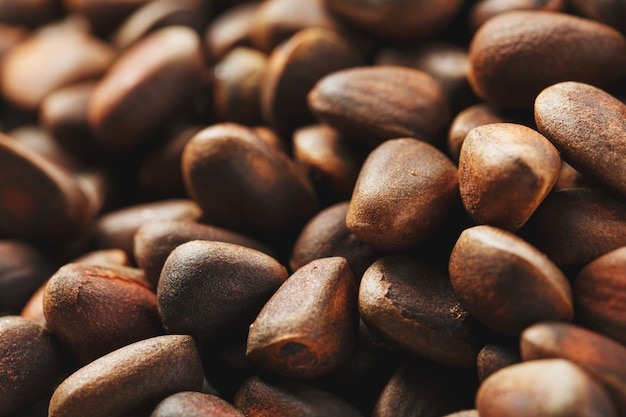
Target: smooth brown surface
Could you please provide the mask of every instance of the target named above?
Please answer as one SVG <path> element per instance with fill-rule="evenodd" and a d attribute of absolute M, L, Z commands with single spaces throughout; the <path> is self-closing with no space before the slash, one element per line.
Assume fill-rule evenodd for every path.
<path fill-rule="evenodd" d="M 558 12 L 564 11 L 567 1 L 563 0 L 479 0 L 474 3 L 469 12 L 468 21 L 470 28 L 474 31 L 491 18 L 502 13 L 518 10 L 538 10 Z"/>
<path fill-rule="evenodd" d="M 244 417 L 241 413 L 230 404 L 224 400 L 214 395 L 200 392 L 184 391 L 172 395 L 161 401 L 151 414 L 150 417 L 178 417 L 182 416 L 189 417 Z"/>
<path fill-rule="evenodd" d="M 594 1 L 592 2 L 584 0 L 568 0 L 571 7 L 576 13 L 589 18 L 609 25 L 626 34 L 626 5 L 623 0 L 612 0 Z"/>
<path fill-rule="evenodd" d="M 204 36 L 204 43 L 210 56 L 214 61 L 218 61 L 233 49 L 239 46 L 251 47 L 250 40 L 253 22 L 261 2 L 259 1 L 250 1 L 230 7 L 218 15 L 210 22 L 205 31 Z"/>

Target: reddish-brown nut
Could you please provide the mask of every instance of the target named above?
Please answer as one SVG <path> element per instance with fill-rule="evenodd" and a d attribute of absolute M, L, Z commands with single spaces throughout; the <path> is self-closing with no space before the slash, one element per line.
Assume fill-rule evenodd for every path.
<path fill-rule="evenodd" d="M 566 0 L 479 0 L 474 3 L 469 11 L 468 22 L 471 30 L 475 31 L 484 23 L 491 18 L 502 13 L 518 10 L 540 10 L 558 12 L 564 11 L 566 4 Z"/>
<path fill-rule="evenodd" d="M 8 52 L 16 45 L 26 39 L 27 39 L 30 33 L 27 29 L 21 26 L 17 26 L 9 24 L 7 24 L 5 20 L 2 20 L 3 23 L 0 23 L 0 61 L 3 59 L 7 52 Z"/>
<path fill-rule="evenodd" d="M 199 392 L 187 391 L 183 391 L 171 395 L 160 402 L 150 415 L 150 417 L 173 417 L 177 416 L 194 417 L 245 417 L 234 406 L 221 398 L 215 395 Z"/>
<path fill-rule="evenodd" d="M 535 118 L 539 131 L 551 141 L 561 152 L 564 160 L 581 173 L 597 180 L 604 186 L 607 186 L 626 196 L 626 104 L 602 90 L 593 86 L 578 82 L 562 82 L 544 89 L 535 99 Z"/>
<path fill-rule="evenodd" d="M 513 11 L 498 15 L 483 24 L 472 39 L 469 50 L 470 67 L 469 82 L 476 94 L 491 103 L 504 107 L 529 107 L 541 90 L 557 82 L 572 80 L 598 85 L 610 85 L 626 76 L 626 39 L 614 29 L 601 23 L 567 14 L 542 11 Z"/>
<path fill-rule="evenodd" d="M 251 47 L 250 39 L 252 28 L 252 23 L 256 16 L 258 9 L 262 2 L 260 1 L 246 1 L 244 3 L 232 6 L 219 14 L 210 21 L 204 34 L 204 43 L 208 52 L 209 58 L 216 62 L 220 60 L 229 52 L 236 47 L 240 46 Z"/>
<path fill-rule="evenodd" d="M 480 349 L 479 327 L 458 302 L 447 276 L 439 271 L 421 262 L 407 256 L 391 255 L 379 259 L 368 268 L 362 277 L 359 289 L 359 307 L 363 321 L 372 331 L 412 354 L 452 366 L 463 367 L 475 366 L 477 354 Z"/>
<path fill-rule="evenodd" d="M 449 261 L 449 270 L 452 286 L 461 304 L 478 320 L 490 328 L 503 334 L 518 335 L 525 328 L 534 323 L 549 320 L 572 320 L 573 313 L 572 291 L 569 283 L 561 271 L 540 251 L 519 237 L 507 231 L 490 226 L 483 225 L 469 228 L 461 233 L 452 251 Z"/>
<path fill-rule="evenodd" d="M 487 224 L 515 232 L 527 221 L 551 190 L 560 173 L 561 160 L 557 149 L 544 137 L 534 130 L 522 125 L 510 123 L 493 123 L 474 128 L 467 135 L 461 148 L 458 167 L 459 188 L 462 202 L 468 214 L 477 224 Z"/>
<path fill-rule="evenodd" d="M 617 417 L 617 413 L 611 399 L 602 386 L 582 369 L 571 362 L 561 359 L 546 359 L 525 362 L 505 368 L 493 374 L 482 383 L 477 393 L 476 404 L 480 417 L 496 417 L 509 416 L 542 417 L 546 416 L 563 417 L 585 417 L 589 416 L 608 417 Z"/>
<path fill-rule="evenodd" d="M 449 104 L 444 91 L 438 81 L 424 72 L 410 68 L 394 66 L 374 66 L 347 69 L 331 73 L 320 80 L 308 94 L 308 103 L 315 116 L 347 136 L 370 144 L 377 145 L 386 140 L 401 137 L 412 137 L 434 143 L 446 128 L 450 118 Z"/>
<path fill-rule="evenodd" d="M 51 333 L 33 321 L 26 318 L 15 316 L 2 316 L 0 320 L 0 388 L 0 416 L 7 417 L 14 415 L 33 402 L 50 394 L 61 375 L 63 367 L 61 350 Z"/>
<path fill-rule="evenodd" d="M 170 395 L 183 391 L 201 391 L 204 374 L 198 351 L 193 338 L 187 335 L 164 335 L 139 341 L 116 350 L 80 368 L 61 383 L 53 393 L 49 406 L 48 417 L 68 417 L 82 415 L 89 415 L 95 417 L 122 417 L 145 408 L 153 409 L 159 402 Z"/>
<path fill-rule="evenodd" d="M 522 359 L 526 361 L 550 358 L 560 358 L 568 360 L 583 368 L 605 387 L 614 400 L 620 415 L 626 414 L 626 347 L 609 338 L 579 326 L 571 324 L 558 322 L 546 322 L 533 325 L 525 330 L 521 336 L 520 347 Z"/>
<path fill-rule="evenodd" d="M 338 368 L 352 351 L 358 322 L 357 295 L 357 288 L 355 280 L 346 260 L 340 256 L 315 260 L 297 270 L 281 285 L 263 307 L 249 329 L 247 342 L 246 357 L 260 367 L 290 378 L 315 378 L 326 374 Z"/>
<path fill-rule="evenodd" d="M 440 151 L 433 146 L 423 141 L 409 138 L 387 140 L 371 152 L 364 163 L 359 175 L 351 198 L 346 220 L 347 228 L 361 240 L 375 249 L 390 251 L 406 250 L 422 244 L 434 235 L 458 198 L 457 170 L 453 163 Z"/>

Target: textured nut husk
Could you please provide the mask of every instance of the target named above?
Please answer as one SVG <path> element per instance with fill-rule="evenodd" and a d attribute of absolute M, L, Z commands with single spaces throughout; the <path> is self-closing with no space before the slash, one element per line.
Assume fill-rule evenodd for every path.
<path fill-rule="evenodd" d="M 601 23 L 567 14 L 542 11 L 512 11 L 492 18 L 481 27 L 472 39 L 469 49 L 470 71 L 468 76 L 470 84 L 476 94 L 490 103 L 503 107 L 531 107 L 537 95 L 545 88 L 560 81 L 577 81 L 601 86 L 610 85 L 626 76 L 626 39 L 614 29 Z"/>
<path fill-rule="evenodd" d="M 30 319 L 16 316 L 2 316 L 0 320 L 0 388 L 0 416 L 5 417 L 12 416 L 28 405 L 50 393 L 61 374 L 63 365 L 61 351 L 51 333 Z"/>
<path fill-rule="evenodd" d="M 559 153 L 550 141 L 534 130 L 522 125 L 510 123 L 494 123 L 473 128 L 467 135 L 461 148 L 458 166 L 459 188 L 462 202 L 468 214 L 477 224 L 487 224 L 511 231 L 519 229 L 529 218 L 551 190 L 559 176 L 561 164 Z"/>
<path fill-rule="evenodd" d="M 242 321 L 248 326 L 277 288 L 286 280 L 288 275 L 286 269 L 270 256 L 250 248 L 224 242 L 195 240 L 181 245 L 172 251 L 164 264 L 157 287 L 158 306 L 162 321 L 166 329 L 171 332 L 190 334 L 202 341 L 210 338 L 219 332 L 232 327 Z"/>
<path fill-rule="evenodd" d="M 387 1 L 369 0 L 325 0 L 326 6 L 334 13 L 351 25 L 369 34 L 393 40 L 406 41 L 429 37 L 437 34 L 447 27 L 450 22 L 459 11 L 463 2 L 459 0 L 446 0 L 424 1 L 402 0 Z"/>
<path fill-rule="evenodd" d="M 433 146 L 423 141 L 409 138 L 387 140 L 371 152 L 362 167 L 352 194 L 346 220 L 347 228 L 361 240 L 376 249 L 387 251 L 396 251 L 409 249 L 424 243 L 435 234 L 458 197 L 457 170 L 453 163 L 440 151 Z"/>
<path fill-rule="evenodd" d="M 495 372 L 508 366 L 521 362 L 521 357 L 518 349 L 514 349 L 508 346 L 490 343 L 483 347 L 478 354 L 477 359 L 477 367 L 479 380 L 484 381 L 489 376 Z"/>
<path fill-rule="evenodd" d="M 560 358 L 568 360 L 583 368 L 604 386 L 611 395 L 617 407 L 620 416 L 626 414 L 626 347 L 609 338 L 579 326 L 567 323 L 551 322 L 535 324 L 527 329 L 521 334 L 520 345 L 521 354 L 524 361 L 550 358 Z"/>
<path fill-rule="evenodd" d="M 8 136 L 0 135 L 0 165 L 4 173 L 0 181 L 0 232 L 6 237 L 39 241 L 48 241 L 66 238 L 84 231 L 92 221 L 93 214 L 89 207 L 89 203 L 79 183 L 72 173 L 60 166 L 24 147 Z"/>
<path fill-rule="evenodd" d="M 318 202 L 312 185 L 300 167 L 284 153 L 270 146 L 258 137 L 254 131 L 241 125 L 230 123 L 214 124 L 201 131 L 188 142 L 182 155 L 182 169 L 186 190 L 202 209 L 205 218 L 210 223 L 252 236 L 275 237 L 293 233 L 318 211 Z"/>
<path fill-rule="evenodd" d="M 531 417 L 549 416 L 560 417 L 582 417 L 586 416 L 617 417 L 617 413 L 611 399 L 601 385 L 597 382 L 582 369 L 568 361 L 560 359 L 544 359 L 513 365 L 496 372 L 482 383 L 477 393 L 476 404 L 480 417 L 522 416 Z"/>
<path fill-rule="evenodd" d="M 251 47 L 250 36 L 251 38 L 252 23 L 256 16 L 257 11 L 262 2 L 260 1 L 250 1 L 230 7 L 213 18 L 209 23 L 204 34 L 204 43 L 209 55 L 215 61 L 219 61 L 233 49 L 239 46 Z"/>
<path fill-rule="evenodd" d="M 89 104 L 88 116 L 91 127 L 104 146 L 111 149 L 128 150 L 137 147 L 188 104 L 200 84 L 203 65 L 201 42 L 197 33 L 191 29 L 183 26 L 171 26 L 154 32 L 123 53 L 109 69 L 94 91 Z"/>
<path fill-rule="evenodd" d="M 45 287 L 43 305 L 47 326 L 70 350 L 79 361 L 84 364 L 116 349 L 137 341 L 162 334 L 163 330 L 157 309 L 156 294 L 143 281 L 143 271 L 134 268 L 110 265 L 102 266 L 85 263 L 71 263 L 63 266 L 50 278 Z"/>
<path fill-rule="evenodd" d="M 538 10 L 558 12 L 564 11 L 566 5 L 564 0 L 479 0 L 473 5 L 469 11 L 468 19 L 468 23 L 473 32 L 476 30 L 489 19 L 502 13 L 518 10 Z"/>
<path fill-rule="evenodd" d="M 338 368 L 347 358 L 353 349 L 358 322 L 357 289 L 354 277 L 345 258 L 337 257 L 316 259 L 294 272 L 276 291 L 263 307 L 249 329 L 246 352 L 246 357 L 260 367 L 290 378 L 315 378 L 326 374 Z"/>
<path fill-rule="evenodd" d="M 69 30 L 46 32 L 32 36 L 14 47 L 3 57 L 0 73 L 0 88 L 4 96 L 11 102 L 27 110 L 36 110 L 47 95 L 57 89 L 78 82 L 98 78 L 109 68 L 115 57 L 115 52 L 109 45 L 85 33 Z"/>
<path fill-rule="evenodd" d="M 49 406 L 49 417 L 66 417 L 82 415 L 89 415 L 95 417 L 120 417 L 129 415 L 135 410 L 145 406 L 154 406 L 169 395 L 183 391 L 201 391 L 204 376 L 201 361 L 193 338 L 187 335 L 165 335 L 142 340 L 114 351 L 92 362 L 73 373 L 58 386 L 52 396 Z"/>
<path fill-rule="evenodd" d="M 177 417 L 181 416 L 190 417 L 245 417 L 234 406 L 217 396 L 200 392 L 184 391 L 169 396 L 159 403 L 149 417 Z"/>
<path fill-rule="evenodd" d="M 362 320 L 375 334 L 379 334 L 389 341 L 414 355 L 436 361 L 447 365 L 463 367 L 475 366 L 480 345 L 479 328 L 474 320 L 464 311 L 454 294 L 448 278 L 444 274 L 420 261 L 401 255 L 388 255 L 374 262 L 365 272 L 360 283 L 358 301 Z"/>
<path fill-rule="evenodd" d="M 582 83 L 569 81 L 556 84 L 545 89 L 536 97 L 534 109 L 535 118 L 539 131 L 551 141 L 560 151 L 564 160 L 581 173 L 597 180 L 602 184 L 611 188 L 621 194 L 626 196 L 626 121 L 626 104 L 597 87 Z"/>
<path fill-rule="evenodd" d="M 524 229 L 525 239 L 535 246 L 544 253 L 559 266 L 577 265 L 582 266 L 603 255 L 622 246 L 626 246 L 626 203 L 622 200 L 614 197 L 600 190 L 588 188 L 577 188 L 560 190 L 549 194 L 535 212 Z"/>
<path fill-rule="evenodd" d="M 442 87 L 433 77 L 421 71 L 409 68 L 394 66 L 376 66 L 351 68 L 331 73 L 317 82 L 308 95 L 308 103 L 311 110 L 318 119 L 333 127 L 345 135 L 376 146 L 389 138 L 410 137 L 424 140 L 431 143 L 436 141 L 446 128 L 451 116 L 448 100 Z"/>
<path fill-rule="evenodd" d="M 587 328 L 610 337 L 626 346 L 626 247 L 622 247 L 606 254 L 596 259 L 584 267 L 575 278 L 573 286 L 574 292 L 575 309 L 578 321 Z"/>
<path fill-rule="evenodd" d="M 289 380 L 273 380 L 257 376 L 252 376 L 243 383 L 237 392 L 234 401 L 235 407 L 248 417 L 326 417 L 330 416 L 363 417 L 363 414 L 346 401 L 335 395 L 311 384 Z"/>
<path fill-rule="evenodd" d="M 235 232 L 209 225 L 199 223 L 189 220 L 164 220 L 162 221 L 153 221 L 145 224 L 138 229 L 134 237 L 133 253 L 137 263 L 145 272 L 147 281 L 156 286 L 164 264 L 171 251 L 181 244 L 194 240 L 218 241 L 236 244 L 258 250 L 269 255 L 274 254 L 267 246 L 253 239 Z"/>
<path fill-rule="evenodd" d="M 461 303 L 475 318 L 488 327 L 503 334 L 518 335 L 525 327 L 538 322 L 552 320 L 571 321 L 574 315 L 571 286 L 559 268 L 534 247 L 514 234 L 491 226 L 482 225 L 469 228 L 461 233 L 450 255 L 449 264 L 450 279 L 456 295 Z"/>

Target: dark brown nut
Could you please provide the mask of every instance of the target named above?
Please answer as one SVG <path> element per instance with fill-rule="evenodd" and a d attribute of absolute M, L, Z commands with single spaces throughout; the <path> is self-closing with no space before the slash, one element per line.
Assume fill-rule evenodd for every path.
<path fill-rule="evenodd" d="M 491 329 L 504 334 L 517 336 L 523 329 L 532 324 L 548 320 L 558 320 L 571 321 L 573 317 L 573 304 L 571 287 L 563 273 L 540 251 L 519 237 L 507 231 L 490 226 L 483 225 L 469 228 L 461 233 L 452 251 L 449 261 L 449 270 L 452 286 L 461 304 L 478 320 Z"/>
<path fill-rule="evenodd" d="M 492 123 L 501 123 L 510 122 L 510 119 L 497 109 L 485 103 L 480 103 L 471 106 L 461 111 L 455 116 L 450 125 L 447 138 L 447 147 L 448 153 L 453 161 L 458 162 L 461 148 L 466 136 L 473 128 Z"/>
<path fill-rule="evenodd" d="M 496 344 L 487 344 L 479 351 L 477 358 L 477 366 L 479 381 L 483 381 L 492 374 L 499 370 L 517 363 L 521 362 L 521 357 L 518 349 L 514 349 L 507 346 Z"/>
<path fill-rule="evenodd" d="M 372 331 L 412 354 L 452 366 L 464 367 L 475 366 L 477 354 L 480 348 L 479 328 L 474 320 L 465 312 L 455 296 L 447 276 L 438 270 L 407 256 L 391 255 L 379 259 L 370 266 L 363 275 L 359 289 L 359 307 L 363 321 Z"/>
<path fill-rule="evenodd" d="M 476 404 L 480 417 L 500 417 L 505 415 L 512 416 L 542 417 L 548 415 L 556 417 L 584 417 L 589 416 L 614 417 L 618 415 L 611 399 L 601 385 L 597 382 L 582 369 L 570 362 L 562 359 L 544 359 L 516 364 L 496 372 L 482 383 L 477 393 Z"/>
<path fill-rule="evenodd" d="M 365 149 L 360 149 L 353 141 L 349 141 L 336 130 L 327 125 L 319 124 L 302 127 L 293 132 L 292 145 L 294 159 L 307 168 L 320 200 L 328 200 L 335 202 L 350 199 L 357 178 L 366 155 Z"/>
<path fill-rule="evenodd" d="M 184 391 L 169 396 L 159 403 L 150 416 L 151 417 L 178 417 L 182 416 L 189 417 L 245 417 L 234 406 L 217 396 L 200 392 Z"/>
<path fill-rule="evenodd" d="M 137 263 L 145 272 L 147 281 L 156 286 L 164 264 L 171 251 L 181 244 L 194 240 L 205 240 L 226 242 L 248 247 L 272 255 L 272 251 L 263 244 L 253 239 L 235 232 L 210 225 L 201 224 L 190 220 L 163 220 L 149 222 L 140 227 L 134 236 L 133 254 Z"/>
<path fill-rule="evenodd" d="M 260 124 L 262 120 L 260 100 L 261 89 L 264 82 L 268 59 L 267 55 L 257 50 L 246 47 L 236 47 L 217 63 L 214 69 L 215 80 L 214 85 L 214 92 L 215 110 L 218 120 L 227 121 L 248 125 Z"/>
<path fill-rule="evenodd" d="M 138 8 L 153 0 L 61 0 L 63 8 L 67 13 L 76 14 L 84 17 L 88 20 L 93 31 L 100 36 L 107 36 Z"/>
<path fill-rule="evenodd" d="M 375 36 L 402 41 L 407 41 L 430 37 L 443 31 L 459 11 L 463 2 L 459 0 L 427 1 L 399 0 L 384 1 L 374 0 L 325 0 L 326 6 L 344 20 L 358 29 Z"/>
<path fill-rule="evenodd" d="M 63 266 L 52 276 L 46 285 L 43 300 L 44 314 L 48 328 L 64 343 L 81 363 L 85 364 L 114 350 L 139 340 L 164 334 L 157 308 L 156 294 L 144 282 L 143 271 L 134 268 L 110 265 L 102 266 L 85 263 L 71 263 Z"/>
<path fill-rule="evenodd" d="M 412 137 L 434 143 L 446 128 L 450 118 L 449 104 L 442 87 L 433 77 L 421 71 L 409 68 L 393 66 L 375 66 L 346 69 L 332 73 L 321 79 L 310 92 L 308 96 L 309 106 L 316 117 L 347 136 L 376 146 L 389 138 Z"/>
<path fill-rule="evenodd" d="M 172 26 L 155 31 L 122 54 L 107 72 L 94 91 L 89 104 L 88 115 L 90 124 L 95 133 L 105 146 L 112 149 L 127 150 L 135 148 L 190 103 L 193 95 L 200 85 L 203 62 L 201 42 L 197 33 L 188 27 L 180 26 Z"/>
<path fill-rule="evenodd" d="M 256 16 L 257 11 L 262 2 L 258 1 L 251 1 L 230 7 L 212 19 L 209 23 L 204 34 L 204 41 L 209 57 L 214 61 L 219 61 L 229 52 L 236 47 L 241 46 L 251 47 L 250 36 L 251 38 L 252 23 Z"/>
<path fill-rule="evenodd" d="M 60 166 L 24 147 L 8 136 L 0 135 L 0 165 L 5 173 L 0 180 L 0 232 L 4 237 L 42 241 L 47 241 L 66 238 L 84 232 L 96 214 L 90 210 L 90 204 L 82 187 L 72 173 Z"/>
<path fill-rule="evenodd" d="M 71 171 L 76 171 L 78 164 L 76 159 L 70 154 L 46 131 L 38 126 L 32 125 L 22 125 L 7 132 L 7 135 L 29 150 L 34 152 Z"/>
<path fill-rule="evenodd" d="M 256 250 L 230 243 L 197 240 L 182 244 L 172 251 L 164 264 L 157 287 L 159 313 L 166 330 L 173 333 L 191 334 L 200 341 L 208 340 L 220 332 L 241 324 L 248 326 L 274 292 L 287 278 L 288 274 L 285 268 L 272 257 Z"/>
<path fill-rule="evenodd" d="M 560 358 L 571 361 L 585 370 L 604 386 L 614 400 L 620 415 L 626 414 L 626 347 L 608 338 L 589 330 L 572 324 L 555 322 L 547 322 L 534 325 L 526 329 L 521 335 L 520 348 L 523 361 L 552 358 Z"/>
<path fill-rule="evenodd" d="M 251 129 L 232 123 L 214 124 L 201 131 L 189 141 L 184 150 L 182 158 L 183 177 L 188 194 L 202 207 L 203 217 L 207 222 L 255 237 L 275 237 L 293 233 L 318 211 L 317 199 L 312 185 L 302 169 L 284 153 L 263 142 Z"/>
<path fill-rule="evenodd" d="M 582 266 L 603 255 L 622 246 L 626 246 L 626 202 L 596 189 L 586 188 L 576 188 L 557 191 L 550 194 L 537 209 L 525 228 L 524 235 L 527 240 L 545 254 L 559 266 Z"/>
<path fill-rule="evenodd" d="M 20 312 L 31 296 L 49 277 L 55 271 L 55 263 L 42 250 L 23 240 L 0 240 L 0 315 L 15 314 Z"/>
<path fill-rule="evenodd" d="M 199 33 L 206 25 L 206 17 L 210 11 L 208 8 L 208 3 L 204 0 L 155 0 L 144 4 L 136 10 L 117 28 L 112 36 L 112 43 L 120 50 L 126 49 L 151 33 L 159 29 L 170 26 L 187 26 Z"/>
<path fill-rule="evenodd" d="M 626 76 L 626 40 L 620 33 L 608 26 L 594 21 L 566 14 L 542 11 L 512 11 L 492 18 L 480 28 L 472 39 L 469 50 L 470 67 L 469 82 L 476 94 L 491 103 L 503 107 L 529 107 L 543 89 L 557 82 L 571 80 L 602 86 L 614 83 Z"/>
<path fill-rule="evenodd" d="M 622 0 L 608 0 L 597 2 L 591 2 L 583 0 L 567 0 L 573 10 L 581 15 L 607 24 L 626 34 L 626 6 Z"/>
<path fill-rule="evenodd" d="M 95 227 L 94 240 L 98 249 L 116 248 L 123 249 L 128 255 L 133 255 L 134 235 L 142 225 L 153 221 L 174 220 L 182 220 L 197 221 L 201 216 L 201 211 L 196 203 L 188 199 L 166 199 L 123 207 L 107 213 L 99 218 Z"/>
<path fill-rule="evenodd" d="M 37 110 L 44 98 L 56 89 L 78 82 L 98 78 L 106 71 L 114 60 L 115 54 L 112 48 L 107 44 L 83 32 L 72 30 L 59 30 L 36 34 L 20 43 L 13 48 L 4 56 L 0 70 L 0 88 L 4 96 L 11 102 L 18 106 L 31 111 Z"/>
<path fill-rule="evenodd" d="M 0 3 L 0 21 L 8 24 L 28 27 L 33 28 L 52 21 L 60 17 L 61 13 L 61 9 L 58 1 L 52 0 L 34 0 L 24 1 L 2 0 Z"/>
<path fill-rule="evenodd" d="M 386 251 L 398 251 L 410 249 L 424 243 L 436 233 L 459 196 L 456 167 L 444 154 L 433 146 L 423 141 L 409 138 L 387 140 L 371 152 L 362 167 L 351 198 L 346 221 L 347 228 L 361 240 L 375 249 Z"/>
<path fill-rule="evenodd" d="M 253 126 L 253 130 L 260 139 L 271 147 L 275 149 L 279 150 L 285 153 L 289 154 L 290 150 L 290 144 L 287 143 L 287 141 L 277 134 L 274 129 L 264 125 Z"/>
<path fill-rule="evenodd" d="M 263 117 L 266 123 L 274 128 L 280 133 L 289 133 L 298 127 L 316 121 L 308 108 L 307 97 L 308 93 L 320 79 L 329 74 L 346 68 L 355 67 L 363 64 L 362 59 L 348 40 L 334 30 L 323 28 L 309 28 L 300 31 L 275 48 L 269 58 L 265 78 L 261 86 L 261 108 Z"/>
<path fill-rule="evenodd" d="M 626 247 L 622 247 L 606 254 L 589 263 L 579 272 L 574 281 L 574 297 L 577 320 L 587 328 L 610 337 L 626 346 L 626 282 L 623 278 L 626 274 Z"/>
<path fill-rule="evenodd" d="M 560 171 L 561 161 L 558 150 L 543 136 L 534 130 L 522 125 L 510 123 L 493 123 L 474 128 L 467 135 L 461 148 L 458 167 L 459 188 L 462 202 L 468 214 L 477 224 L 487 224 L 515 232 L 527 221 L 551 190 L 558 178 Z"/>
<path fill-rule="evenodd" d="M 172 394 L 183 391 L 201 391 L 204 375 L 198 352 L 193 338 L 187 335 L 164 335 L 139 341 L 116 350 L 92 362 L 73 373 L 58 386 L 51 398 L 49 408 L 49 417 L 66 417 L 82 415 L 89 415 L 95 417 L 120 417 L 127 416 L 138 409 L 148 407 L 153 408 L 162 400 Z"/>
<path fill-rule="evenodd" d="M 5 417 L 12 416 L 33 402 L 50 394 L 61 376 L 63 367 L 61 351 L 51 333 L 33 321 L 22 317 L 14 316 L 0 317 L 0 387 L 0 416 Z"/>
<path fill-rule="evenodd" d="M 507 12 L 518 10 L 539 10 L 557 12 L 562 12 L 565 10 L 566 0 L 478 0 L 470 9 L 468 17 L 468 23 L 472 32 L 476 31 L 481 25 L 494 16 Z"/>
<path fill-rule="evenodd" d="M 290 267 L 293 272 L 316 259 L 335 256 L 341 256 L 347 260 L 356 280 L 360 281 L 362 274 L 378 257 L 377 252 L 361 241 L 346 228 L 346 217 L 348 210 L 349 202 L 340 202 L 321 211 L 306 224 L 294 244 L 290 260 Z"/>
<path fill-rule="evenodd" d="M 310 384 L 286 380 L 270 380 L 254 376 L 244 382 L 236 394 L 234 401 L 234 406 L 247 416 L 264 417 L 325 417 L 332 416 L 355 417 L 363 417 L 363 414 L 343 399 L 329 392 Z"/>
<path fill-rule="evenodd" d="M 339 29 L 337 24 L 327 11 L 322 0 L 269 0 L 262 3 L 258 9 L 252 22 L 251 35 L 252 46 L 266 53 L 270 53 L 275 47 L 301 30 L 311 28 Z"/>
<path fill-rule="evenodd" d="M 576 82 L 561 82 L 544 89 L 538 96 L 535 102 L 535 118 L 539 131 L 544 135 L 561 151 L 563 159 L 583 174 L 595 179 L 623 195 L 626 195 L 626 178 L 623 171 L 626 149 L 626 104 L 602 90 L 587 84 Z"/>
<path fill-rule="evenodd" d="M 315 378 L 326 374 L 334 370 L 345 361 L 353 349 L 358 321 L 357 296 L 357 288 L 355 280 L 346 260 L 340 257 L 317 259 L 299 269 L 284 282 L 263 307 L 249 329 L 246 356 L 249 360 L 262 368 L 289 378 Z"/>

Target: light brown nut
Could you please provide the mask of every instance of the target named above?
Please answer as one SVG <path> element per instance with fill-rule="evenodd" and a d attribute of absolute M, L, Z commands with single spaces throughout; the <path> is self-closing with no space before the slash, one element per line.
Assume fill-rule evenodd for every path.
<path fill-rule="evenodd" d="M 391 255 L 379 259 L 368 268 L 362 277 L 359 289 L 359 307 L 363 321 L 375 334 L 379 334 L 387 340 L 414 355 L 452 366 L 463 367 L 475 366 L 477 354 L 480 348 L 479 326 L 463 309 L 453 292 L 448 278 L 438 270 L 407 256 Z"/>
<path fill-rule="evenodd" d="M 431 143 L 436 141 L 446 128 L 450 118 L 449 104 L 444 91 L 440 84 L 431 76 L 421 71 L 409 68 L 394 66 L 375 66 L 346 69 L 332 73 L 321 79 L 308 94 L 308 102 L 312 111 L 317 118 L 333 127 L 348 137 L 354 138 L 369 144 L 377 145 L 386 140 L 401 137 L 411 137 L 424 140 Z"/>
<path fill-rule="evenodd" d="M 511 11 L 492 18 L 480 28 L 472 39 L 469 50 L 470 67 L 469 82 L 476 94 L 491 103 L 503 107 L 530 107 L 536 96 L 545 88 L 557 82 L 570 80 L 584 82 L 596 85 L 610 85 L 626 76 L 626 39 L 613 28 L 594 21 L 566 14 L 542 11 Z"/>
<path fill-rule="evenodd" d="M 534 130 L 522 125 L 510 123 L 493 123 L 474 128 L 467 135 L 461 148 L 458 167 L 459 187 L 462 202 L 466 210 L 477 224 L 487 224 L 515 232 L 527 221 L 551 190 L 560 173 L 561 161 L 558 151 L 547 139 Z"/>
<path fill-rule="evenodd" d="M 142 340 L 114 351 L 92 362 L 73 373 L 58 386 L 52 396 L 49 406 L 49 417 L 67 417 L 81 415 L 89 415 L 95 417 L 123 417 L 146 407 L 153 408 L 159 402 L 168 396 L 181 391 L 201 391 L 204 374 L 194 339 L 187 335 L 165 335 Z"/>
<path fill-rule="evenodd" d="M 537 97 L 535 103 L 535 118 L 539 131 L 551 141 L 561 152 L 564 160 L 581 173 L 597 180 L 604 185 L 626 196 L 626 112 L 626 104 L 602 90 L 587 84 L 576 82 L 562 82 L 544 89 Z"/>
<path fill-rule="evenodd" d="M 464 410 L 449 414 L 448 414 L 442 417 L 480 417 L 478 410 L 474 409 L 472 410 Z"/>
<path fill-rule="evenodd" d="M 469 228 L 462 232 L 450 255 L 449 270 L 452 286 L 460 302 L 475 318 L 488 327 L 503 334 L 517 335 L 529 325 L 546 320 L 559 320 L 570 321 L 573 317 L 572 291 L 569 283 L 561 271 L 536 248 L 512 233 L 490 226 L 483 225 Z"/>
<path fill-rule="evenodd" d="M 346 220 L 347 228 L 361 240 L 375 249 L 390 251 L 406 250 L 425 243 L 435 234 L 458 197 L 457 170 L 453 163 L 440 151 L 433 146 L 423 141 L 409 138 L 387 140 L 371 152 L 362 167 L 353 192 Z"/>
<path fill-rule="evenodd" d="M 235 407 L 221 398 L 214 395 L 200 392 L 183 391 L 169 396 L 159 403 L 149 417 L 176 417 L 180 416 L 191 417 L 244 417 Z"/>
<path fill-rule="evenodd" d="M 529 417 L 542 417 L 547 415 L 557 417 L 581 417 L 586 416 L 617 417 L 617 413 L 611 399 L 601 385 L 583 370 L 571 362 L 561 359 L 545 359 L 525 362 L 507 367 L 493 374 L 482 383 L 477 393 L 476 404 L 480 417 L 522 416 Z"/>

